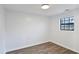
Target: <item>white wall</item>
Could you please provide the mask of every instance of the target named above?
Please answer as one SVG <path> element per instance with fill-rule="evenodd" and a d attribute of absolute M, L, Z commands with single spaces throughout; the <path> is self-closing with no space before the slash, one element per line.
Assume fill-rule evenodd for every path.
<path fill-rule="evenodd" d="M 0 54 L 4 53 L 5 51 L 5 45 L 4 47 L 5 43 L 4 45 L 5 35 L 5 20 L 4 13 L 4 9 L 2 5 L 0 5 Z"/>
<path fill-rule="evenodd" d="M 48 18 L 45 16 L 43 16 L 35 14 L 31 14 L 18 12 L 14 11 L 16 12 L 12 11 L 6 11 L 6 34 L 7 32 L 6 36 L 7 34 L 6 45 L 6 51 L 9 51 L 22 48 L 34 45 L 39 44 L 45 42 L 49 41 L 48 40 L 48 35 L 47 37 L 48 33 Z"/>
<path fill-rule="evenodd" d="M 39 44 L 45 42 L 50 41 L 56 43 L 60 45 L 68 48 L 74 51 L 79 52 L 79 46 L 78 48 L 79 42 L 79 35 L 78 37 L 79 33 L 79 27 L 78 23 L 79 25 L 79 19 L 78 21 L 79 17 L 79 9 L 74 9 L 76 10 L 69 11 L 68 13 L 64 13 L 53 16 L 48 17 L 40 15 L 35 14 L 23 13 L 15 11 L 14 13 L 14 11 L 10 11 L 6 10 L 6 16 L 5 14 L 6 18 L 5 22 L 6 26 L 5 24 L 7 38 L 6 39 L 6 45 L 5 43 L 6 47 L 6 52 L 8 51 L 15 50 L 21 48 L 27 47 Z M 61 31 L 60 28 L 59 21 L 60 23 L 60 18 L 64 16 L 74 16 L 75 22 L 75 31 Z M 1 41 L 0 45 L 2 43 Z M 3 22 L 2 24 L 4 25 Z M 0 21 L 2 21 L 1 19 Z"/>
<path fill-rule="evenodd" d="M 79 44 L 79 9 L 74 9 L 76 10 L 69 11 L 58 15 L 52 16 L 51 17 L 51 22 L 50 20 L 51 24 L 51 29 L 50 27 L 51 31 L 51 34 L 50 38 L 51 36 L 51 41 L 65 47 L 77 52 L 79 52 L 79 46 L 78 48 Z M 60 18 L 64 16 L 74 16 L 75 26 L 74 31 L 61 31 L 60 28 Z"/>

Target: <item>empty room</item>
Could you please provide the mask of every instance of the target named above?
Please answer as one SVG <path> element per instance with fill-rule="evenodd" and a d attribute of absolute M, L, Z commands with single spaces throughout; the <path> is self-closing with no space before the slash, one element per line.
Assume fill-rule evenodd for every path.
<path fill-rule="evenodd" d="M 79 5 L 77 4 L 0 4 L 0 54 L 78 54 L 79 52 Z"/>

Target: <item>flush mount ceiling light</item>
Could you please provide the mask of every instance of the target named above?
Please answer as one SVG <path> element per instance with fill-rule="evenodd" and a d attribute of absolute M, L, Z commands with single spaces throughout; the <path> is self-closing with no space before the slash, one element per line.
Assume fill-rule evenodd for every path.
<path fill-rule="evenodd" d="M 40 6 L 42 7 L 40 8 L 44 9 L 48 9 L 50 7 L 49 4 L 44 4 Z"/>

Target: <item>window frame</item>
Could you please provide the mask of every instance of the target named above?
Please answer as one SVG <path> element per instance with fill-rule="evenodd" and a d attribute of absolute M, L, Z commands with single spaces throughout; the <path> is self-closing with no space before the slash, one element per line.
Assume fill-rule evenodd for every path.
<path fill-rule="evenodd" d="M 73 31 L 74 31 L 74 18 L 69 16 L 69 17 L 60 18 L 60 30 Z M 67 23 L 67 21 L 68 21 L 68 22 Z"/>

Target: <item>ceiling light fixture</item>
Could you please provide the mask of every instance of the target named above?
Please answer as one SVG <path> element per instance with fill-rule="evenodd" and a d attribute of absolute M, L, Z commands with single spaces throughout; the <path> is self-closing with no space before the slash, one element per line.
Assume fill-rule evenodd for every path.
<path fill-rule="evenodd" d="M 40 7 L 43 9 L 48 9 L 50 7 L 49 4 L 44 4 Z"/>

